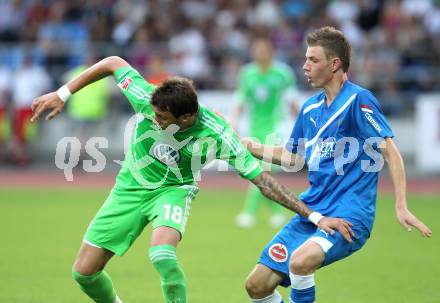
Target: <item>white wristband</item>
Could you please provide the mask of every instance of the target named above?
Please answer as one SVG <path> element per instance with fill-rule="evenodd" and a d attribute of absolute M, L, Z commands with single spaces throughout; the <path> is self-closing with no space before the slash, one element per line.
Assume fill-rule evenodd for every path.
<path fill-rule="evenodd" d="M 316 225 L 318 225 L 318 223 L 324 216 L 318 212 L 314 212 L 316 211 L 313 212 L 308 216 L 308 220 Z"/>
<path fill-rule="evenodd" d="M 69 98 L 72 95 L 67 85 L 64 85 L 60 87 L 56 92 L 59 98 L 65 103 Z"/>

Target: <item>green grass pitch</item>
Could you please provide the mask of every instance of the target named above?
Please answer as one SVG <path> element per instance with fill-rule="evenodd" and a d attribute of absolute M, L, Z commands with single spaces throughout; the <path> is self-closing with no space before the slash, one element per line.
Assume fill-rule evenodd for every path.
<path fill-rule="evenodd" d="M 53 302 L 89 302 L 76 286 L 70 276 L 70 270 L 86 227 L 108 193 L 104 190 L 68 189 L 0 189 L 0 233 L 1 237 L 0 262 L 0 302 L 10 303 Z M 407 233 L 398 225 L 391 196 L 380 194 L 376 222 L 371 239 L 363 249 L 354 255 L 319 271 L 316 276 L 318 302 L 366 302 L 400 302 L 440 302 L 439 282 L 440 270 L 439 262 L 440 252 L 440 202 L 436 196 L 409 196 L 410 207 L 432 228 L 434 234 L 431 239 L 424 239 L 417 232 Z M 189 288 L 189 299 L 191 303 L 222 302 L 248 302 L 243 286 L 245 277 L 253 267 L 262 249 L 276 232 L 264 224 L 267 217 L 263 214 L 257 227 L 251 230 L 239 230 L 233 225 L 234 218 L 242 205 L 244 195 L 241 191 L 227 190 L 217 191 L 202 189 L 193 205 L 187 231 L 178 251 L 178 255 L 187 276 Z M 144 302 L 158 303 L 162 301 L 158 276 L 146 257 L 151 228 L 147 228 L 124 258 L 115 257 L 107 268 L 122 299 L 127 303 Z M 288 289 L 281 291 L 286 301 Z"/>

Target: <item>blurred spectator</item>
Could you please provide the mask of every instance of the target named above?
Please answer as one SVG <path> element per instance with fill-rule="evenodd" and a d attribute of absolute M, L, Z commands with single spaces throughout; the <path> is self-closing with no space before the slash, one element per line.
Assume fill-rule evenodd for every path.
<path fill-rule="evenodd" d="M 418 1 L 410 0 L 402 0 L 401 4 L 402 10 L 404 14 L 410 17 L 418 17 L 422 18 L 431 10 L 432 6 L 432 0 L 416 0 Z"/>
<path fill-rule="evenodd" d="M 14 73 L 10 82 L 14 112 L 14 161 L 19 165 L 28 165 L 31 159 L 27 144 L 34 138 L 36 131 L 36 124 L 30 122 L 30 118 L 32 115 L 31 105 L 34 98 L 47 92 L 51 87 L 51 80 L 48 74 L 44 68 L 34 64 L 29 56 L 25 56 L 21 66 Z"/>
<path fill-rule="evenodd" d="M 327 15 L 332 19 L 340 24 L 347 21 L 354 21 L 358 16 L 360 12 L 360 7 L 356 2 L 348 0 L 332 0 L 327 7 Z"/>
<path fill-rule="evenodd" d="M 192 79 L 199 83 L 204 83 L 204 77 L 209 73 L 206 55 L 206 41 L 200 30 L 193 25 L 187 20 L 183 18 L 182 30 L 172 36 L 169 42 L 170 53 L 172 54 L 171 65 L 174 69 L 173 74 L 184 76 Z"/>
<path fill-rule="evenodd" d="M 24 54 L 32 51 L 38 60 L 48 71 L 54 82 L 59 82 L 60 76 L 84 60 L 84 55 L 88 53 L 91 41 L 99 56 L 116 55 L 127 57 L 136 68 L 141 69 L 150 64 L 153 54 L 162 53 L 166 66 L 172 67 L 171 73 L 193 78 L 199 89 L 218 89 L 231 87 L 231 77 L 237 62 L 249 59 L 249 41 L 257 36 L 269 36 L 274 44 L 274 52 L 276 56 L 292 65 L 299 73 L 303 64 L 304 37 L 311 29 L 325 25 L 333 25 L 343 30 L 353 45 L 353 66 L 358 66 L 351 71 L 351 77 L 365 80 L 369 87 L 385 91 L 384 81 L 395 81 L 399 91 L 411 94 L 440 88 L 440 81 L 437 76 L 440 59 L 440 2 L 436 0 L 334 0 L 330 1 L 310 0 L 165 0 L 93 0 L 89 1 L 77 0 L 66 1 L 44 0 L 13 0 L 0 2 L 0 60 L 13 70 L 21 65 Z M 384 63 L 392 66 L 391 75 L 379 67 Z M 309 89 L 305 80 L 299 79 L 300 88 Z M 393 58 L 390 64 L 384 62 L 386 57 Z M 360 67 L 367 63 L 367 72 Z"/>
<path fill-rule="evenodd" d="M 145 78 L 148 82 L 158 86 L 165 80 L 170 76 L 170 75 L 167 70 L 166 64 L 164 58 L 158 55 L 153 57 L 149 65 L 148 64 L 147 75 Z"/>
<path fill-rule="evenodd" d="M 9 97 L 10 84 L 11 80 L 11 71 L 4 66 L 0 66 L 0 162 L 6 161 L 8 157 L 7 146 L 7 141 L 10 135 L 10 121 L 8 113 L 7 105 Z"/>
<path fill-rule="evenodd" d="M 114 4 L 113 11 L 116 18 L 116 23 L 113 29 L 112 36 L 113 41 L 118 45 L 126 45 L 132 38 L 136 30 L 143 22 L 145 18 L 148 9 L 146 1 L 123 0 L 119 0 L 115 6 Z"/>
<path fill-rule="evenodd" d="M 75 66 L 84 59 L 82 54 L 85 54 L 88 46 L 89 35 L 88 30 L 84 24 L 80 22 L 80 17 L 81 11 L 72 5 L 69 7 L 66 2 L 62 2 L 56 1 L 51 8 L 49 16 L 49 21 L 42 25 L 37 35 L 38 43 L 38 49 L 39 61 L 47 66 L 51 75 L 53 75 L 57 81 L 63 72 L 63 68 Z"/>
<path fill-rule="evenodd" d="M 25 18 L 26 12 L 26 6 L 24 1 L 16 0 L 11 1 L 0 1 L 0 10 L 1 14 L 0 23 L 0 41 L 7 42 L 17 42 L 20 38 L 19 34 L 21 30 L 22 23 Z"/>
<path fill-rule="evenodd" d="M 399 89 L 396 81 L 387 81 L 384 86 L 381 92 L 378 96 L 378 99 L 381 104 L 383 111 L 386 116 L 396 116 L 401 115 L 405 111 L 409 104 L 402 102 L 402 97 L 399 93 Z"/>
<path fill-rule="evenodd" d="M 151 53 L 153 50 L 149 40 L 149 31 L 145 27 L 141 27 L 135 32 L 133 44 L 131 48 L 131 53 L 128 57 L 130 58 L 130 62 L 134 68 L 140 70 L 147 65 L 148 65 L 152 55 Z"/>

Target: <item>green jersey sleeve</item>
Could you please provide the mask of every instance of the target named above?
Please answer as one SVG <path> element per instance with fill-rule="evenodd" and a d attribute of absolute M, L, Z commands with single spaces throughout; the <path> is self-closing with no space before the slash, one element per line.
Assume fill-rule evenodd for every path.
<path fill-rule="evenodd" d="M 150 107 L 150 102 L 151 96 L 156 88 L 157 87 L 149 83 L 140 75 L 138 71 L 129 66 L 123 67 L 115 71 L 114 75 L 116 79 L 117 84 L 120 90 L 126 97 L 129 101 L 136 113 L 144 112 L 149 111 Z"/>
<path fill-rule="evenodd" d="M 239 139 L 229 126 L 228 128 L 225 128 L 220 138 L 219 154 L 218 158 L 227 161 L 231 166 L 235 168 L 241 177 L 251 180 L 255 178 L 263 172 L 259 163 L 241 143 Z"/>
<path fill-rule="evenodd" d="M 261 174 L 262 170 L 259 163 L 241 143 L 237 136 L 226 122 L 218 116 L 208 110 L 204 109 L 202 117 L 202 123 L 214 132 L 213 137 L 216 138 L 217 145 L 216 152 L 216 158 L 225 161 L 230 165 L 235 168 L 241 177 L 251 180 Z"/>

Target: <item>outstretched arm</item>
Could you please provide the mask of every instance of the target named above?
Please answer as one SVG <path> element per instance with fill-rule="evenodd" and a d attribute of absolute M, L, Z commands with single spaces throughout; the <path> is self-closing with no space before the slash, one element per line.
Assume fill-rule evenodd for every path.
<path fill-rule="evenodd" d="M 347 241 L 352 242 L 351 237 L 355 235 L 351 229 L 352 224 L 345 220 L 337 218 L 324 217 L 310 209 L 289 190 L 269 174 L 266 172 L 262 172 L 259 176 L 252 180 L 252 181 L 260 190 L 263 195 L 272 200 L 295 212 L 303 217 L 307 218 L 314 223 L 320 228 L 332 234 L 334 234 L 337 229 Z"/>
<path fill-rule="evenodd" d="M 64 91 L 72 94 L 78 91 L 84 87 L 105 77 L 113 74 L 119 68 L 130 65 L 123 59 L 116 56 L 112 56 L 104 59 L 93 65 L 79 75 L 64 86 Z M 47 110 L 51 110 L 51 112 L 47 115 L 46 120 L 50 120 L 62 111 L 62 109 L 66 100 L 62 100 L 60 97 L 59 91 L 55 92 L 52 92 L 39 97 L 33 100 L 32 105 L 33 117 L 32 115 L 31 121 L 33 122 L 37 120 L 41 114 Z"/>
<path fill-rule="evenodd" d="M 396 212 L 399 223 L 408 231 L 411 231 L 413 227 L 417 228 L 423 236 L 428 237 L 432 236 L 432 231 L 420 220 L 408 210 L 406 198 L 406 179 L 403 160 L 399 151 L 393 140 L 390 138 L 386 138 L 382 143 L 380 147 L 385 160 L 388 164 L 394 188 L 395 202 Z"/>
<path fill-rule="evenodd" d="M 280 145 L 267 145 L 250 140 L 246 138 L 242 138 L 241 141 L 244 146 L 248 149 L 255 158 L 262 160 L 265 162 L 271 163 L 283 166 L 294 166 L 296 162 L 300 160 L 300 157 L 296 154 L 290 152 L 284 147 Z"/>

